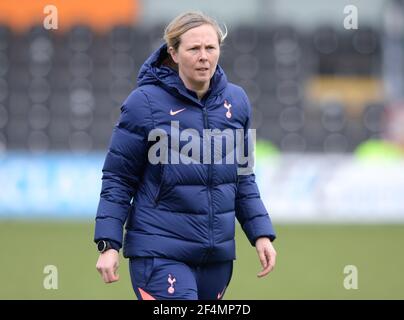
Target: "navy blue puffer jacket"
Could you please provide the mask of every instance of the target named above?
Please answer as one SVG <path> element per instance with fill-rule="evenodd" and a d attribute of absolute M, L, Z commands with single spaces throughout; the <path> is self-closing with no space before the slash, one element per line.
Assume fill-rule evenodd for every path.
<path fill-rule="evenodd" d="M 170 138 L 172 134 L 172 121 L 178 122 L 180 133 L 183 129 L 194 128 L 201 146 L 207 145 L 202 138 L 204 129 L 234 130 L 239 129 L 247 130 L 250 122 L 251 108 L 247 97 L 242 88 L 228 82 L 223 70 L 218 66 L 211 80 L 210 89 L 200 102 L 195 93 L 185 87 L 177 72 L 162 63 L 167 57 L 167 45 L 163 45 L 146 60 L 139 73 L 137 89 L 133 91 L 122 105 L 120 119 L 114 129 L 103 169 L 102 188 L 96 219 L 94 241 L 108 239 L 122 245 L 124 225 L 124 257 L 158 256 L 196 264 L 235 259 L 235 218 L 237 218 L 252 245 L 258 237 L 266 236 L 273 240 L 275 235 L 270 218 L 260 198 L 254 174 L 237 175 L 237 163 L 202 162 L 202 153 L 200 163 L 151 163 L 148 157 L 149 149 L 157 141 L 150 141 L 149 134 L 153 129 L 165 130 Z M 169 158 L 173 157 L 173 150 L 180 150 L 188 142 L 181 139 L 179 149 L 169 145 Z M 224 160 L 227 151 L 220 149 Z"/>

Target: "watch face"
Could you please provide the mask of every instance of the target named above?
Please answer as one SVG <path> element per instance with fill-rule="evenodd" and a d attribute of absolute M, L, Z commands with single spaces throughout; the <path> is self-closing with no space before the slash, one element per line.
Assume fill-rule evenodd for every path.
<path fill-rule="evenodd" d="M 106 246 L 106 242 L 104 240 L 100 240 L 102 241 L 99 241 L 97 245 L 98 249 L 99 252 L 103 252 L 104 251 Z"/>

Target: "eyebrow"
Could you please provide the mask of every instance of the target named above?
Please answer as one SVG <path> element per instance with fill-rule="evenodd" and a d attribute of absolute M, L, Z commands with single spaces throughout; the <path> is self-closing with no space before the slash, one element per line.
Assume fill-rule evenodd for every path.
<path fill-rule="evenodd" d="M 195 43 L 193 44 L 189 44 L 189 47 L 193 47 L 197 46 L 198 47 L 202 46 L 202 45 L 198 43 L 199 44 Z M 209 43 L 204 46 L 215 46 L 215 44 L 211 43 Z"/>

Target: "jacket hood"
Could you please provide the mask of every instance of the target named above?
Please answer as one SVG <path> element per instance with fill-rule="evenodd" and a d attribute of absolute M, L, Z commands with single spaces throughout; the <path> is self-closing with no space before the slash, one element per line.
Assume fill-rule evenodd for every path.
<path fill-rule="evenodd" d="M 137 79 L 137 83 L 139 87 L 150 84 L 158 85 L 162 87 L 166 90 L 174 94 L 179 94 L 184 96 L 191 97 L 194 101 L 196 95 L 186 88 L 177 71 L 162 63 L 168 58 L 167 45 L 163 43 L 158 49 L 154 51 L 144 63 L 140 69 Z M 222 68 L 218 64 L 215 73 L 211 79 L 210 88 L 209 90 L 211 95 L 218 95 L 227 87 L 227 78 Z"/>

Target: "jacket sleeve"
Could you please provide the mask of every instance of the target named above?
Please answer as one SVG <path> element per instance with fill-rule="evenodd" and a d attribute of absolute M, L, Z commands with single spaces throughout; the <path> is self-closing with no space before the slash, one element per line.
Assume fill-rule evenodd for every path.
<path fill-rule="evenodd" d="M 247 96 L 243 89 L 243 98 L 247 113 L 247 120 L 244 126 L 244 146 L 241 144 L 241 149 L 245 156 L 250 156 L 249 160 L 246 165 L 239 164 L 238 183 L 236 198 L 236 216 L 252 246 L 255 246 L 256 239 L 263 236 L 269 237 L 271 241 L 275 240 L 276 236 L 270 217 L 261 199 L 258 187 L 255 181 L 255 175 L 252 171 L 252 165 L 251 161 L 253 156 L 250 151 L 248 155 L 248 144 L 249 140 L 248 138 L 250 126 L 251 112 L 251 107 Z"/>
<path fill-rule="evenodd" d="M 108 152 L 104 164 L 102 171 L 102 187 L 96 216 L 94 241 L 96 242 L 102 239 L 108 239 L 116 242 L 121 247 L 122 245 L 123 229 L 130 207 L 131 201 L 135 193 L 147 160 L 147 135 L 150 128 L 147 126 L 152 124 L 151 113 L 147 99 L 144 93 L 138 88 L 130 94 L 121 107 L 121 113 L 120 118 L 113 131 Z"/>

